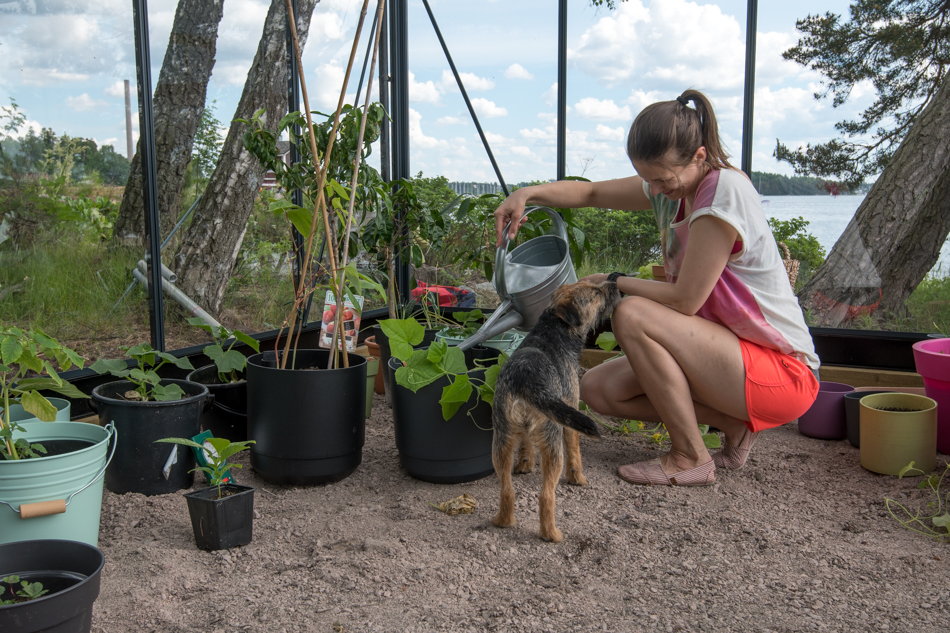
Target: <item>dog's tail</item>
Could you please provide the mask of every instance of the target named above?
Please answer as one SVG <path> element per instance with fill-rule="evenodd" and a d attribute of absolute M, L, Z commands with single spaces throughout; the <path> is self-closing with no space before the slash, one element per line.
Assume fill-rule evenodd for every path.
<path fill-rule="evenodd" d="M 592 419 L 558 399 L 544 399 L 537 397 L 531 399 L 531 404 L 539 411 L 547 416 L 552 421 L 592 437 L 600 438 L 601 434 L 597 425 Z"/>

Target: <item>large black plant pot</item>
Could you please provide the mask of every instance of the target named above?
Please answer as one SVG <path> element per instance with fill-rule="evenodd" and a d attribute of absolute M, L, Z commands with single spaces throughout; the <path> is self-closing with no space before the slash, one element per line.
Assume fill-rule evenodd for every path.
<path fill-rule="evenodd" d="M 449 378 L 445 377 L 414 392 L 393 382 L 393 414 L 396 444 L 401 465 L 415 478 L 432 483 L 451 484 L 474 481 L 494 473 L 491 454 L 493 432 L 491 407 L 480 399 L 477 390 L 473 390 L 472 396 L 450 420 L 444 420 L 440 400 L 443 388 L 450 384 Z M 390 359 L 390 370 L 394 374 L 399 365 L 398 359 Z M 481 375 L 473 372 L 472 376 L 481 379 Z"/>
<path fill-rule="evenodd" d="M 210 430 L 214 437 L 224 438 L 234 441 L 247 441 L 247 386 L 246 379 L 236 383 L 223 383 L 219 381 L 216 365 L 208 365 L 195 370 L 188 374 L 186 379 L 206 386 L 214 398 L 213 405 L 202 415 L 201 424 L 202 430 Z"/>
<path fill-rule="evenodd" d="M 349 354 L 350 367 L 326 370 L 330 350 L 297 350 L 296 355 L 296 369 L 279 369 L 276 354 L 272 350 L 249 357 L 247 371 L 248 393 L 248 437 L 256 442 L 251 447 L 251 467 L 269 482 L 289 484 L 318 484 L 339 481 L 350 475 L 361 463 L 365 432 L 365 398 L 367 374 L 366 358 L 353 354 Z"/>
<path fill-rule="evenodd" d="M 0 631 L 15 633 L 85 633 L 91 630 L 93 604 L 99 595 L 101 573 L 104 563 L 103 553 L 97 548 L 82 542 L 60 540 L 33 540 L 0 545 L 0 578 L 17 574 L 21 581 L 40 582 L 49 593 L 38 599 L 0 607 Z M 10 598 L 8 585 L 3 585 L 7 588 L 3 598 Z"/>
<path fill-rule="evenodd" d="M 192 486 L 194 477 L 190 471 L 196 467 L 192 450 L 181 446 L 155 443 L 159 439 L 172 437 L 191 438 L 199 433 L 202 411 L 211 404 L 212 397 L 205 386 L 188 381 L 168 379 L 162 380 L 161 385 L 178 384 L 184 392 L 184 398 L 174 401 L 152 402 L 126 401 L 119 396 L 136 387 L 130 381 L 115 381 L 98 386 L 92 391 L 91 406 L 98 413 L 100 425 L 114 422 L 118 438 L 115 454 L 105 473 L 105 485 L 109 491 L 119 494 L 134 492 L 149 495 L 167 494 Z M 169 466 L 166 477 L 165 468 L 173 451 L 177 454 Z"/>

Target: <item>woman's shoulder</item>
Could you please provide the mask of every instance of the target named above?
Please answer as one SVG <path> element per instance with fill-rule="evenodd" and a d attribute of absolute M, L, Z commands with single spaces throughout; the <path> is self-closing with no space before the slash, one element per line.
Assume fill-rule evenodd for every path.
<path fill-rule="evenodd" d="M 759 203 L 758 193 L 746 175 L 741 170 L 725 168 L 718 170 L 711 170 L 703 179 L 697 189 L 694 208 L 710 207 L 719 202 L 730 201 L 740 198 Z"/>

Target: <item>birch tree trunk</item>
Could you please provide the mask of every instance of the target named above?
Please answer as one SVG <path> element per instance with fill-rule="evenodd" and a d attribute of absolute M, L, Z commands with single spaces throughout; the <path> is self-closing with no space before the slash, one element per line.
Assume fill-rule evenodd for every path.
<path fill-rule="evenodd" d="M 903 315 L 905 301 L 935 264 L 950 230 L 950 80 L 948 75 L 930 104 L 921 113 L 889 164 L 875 183 L 823 264 L 798 294 L 803 308 L 810 311 L 814 325 L 838 327 L 859 316 L 879 310 L 893 314 Z"/>
<path fill-rule="evenodd" d="M 171 267 L 178 276 L 177 285 L 191 298 L 211 313 L 218 313 L 240 249 L 255 199 L 260 190 L 265 170 L 258 161 L 244 149 L 243 138 L 247 125 L 232 123 L 217 164 L 194 215 L 188 233 L 180 245 Z M 254 112 L 262 108 L 267 109 L 262 119 L 275 134 L 280 119 L 288 112 L 287 17 L 284 0 L 272 0 L 265 22 L 262 38 L 247 78 L 242 96 L 232 119 L 250 119 Z M 319 0 L 298 0 L 296 26 L 301 47 L 306 43 L 312 11 Z"/>
<path fill-rule="evenodd" d="M 191 159 L 193 143 L 205 105 L 207 87 L 215 60 L 218 27 L 222 18 L 224 0 L 179 0 L 168 46 L 153 97 L 158 203 L 162 239 L 168 235 L 179 217 L 186 170 Z M 136 147 L 118 216 L 113 231 L 113 239 L 122 244 L 144 246 L 144 207 L 142 179 L 141 141 Z"/>

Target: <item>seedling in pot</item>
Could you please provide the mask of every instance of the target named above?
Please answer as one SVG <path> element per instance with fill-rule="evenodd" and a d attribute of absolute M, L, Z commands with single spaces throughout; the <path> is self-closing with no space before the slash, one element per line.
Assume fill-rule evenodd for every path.
<path fill-rule="evenodd" d="M 172 443 L 203 450 L 208 465 L 196 467 L 189 472 L 201 471 L 208 475 L 211 486 L 216 486 L 218 490 L 218 499 L 222 499 L 222 487 L 226 482 L 226 475 L 230 468 L 242 468 L 241 464 L 228 464 L 226 459 L 238 453 L 249 449 L 249 445 L 257 442 L 252 440 L 232 442 L 224 438 L 209 437 L 204 443 L 211 444 L 212 450 L 190 439 L 180 438 L 166 438 L 155 441 L 161 443 Z"/>
<path fill-rule="evenodd" d="M 214 343 L 205 347 L 202 352 L 215 363 L 218 373 L 218 380 L 223 384 L 242 382 L 243 379 L 241 375 L 246 367 L 247 360 L 245 356 L 232 348 L 239 342 L 246 344 L 256 352 L 260 352 L 260 345 L 257 340 L 237 330 L 230 330 L 221 325 L 213 326 L 209 325 L 202 319 L 197 317 L 187 319 L 189 323 L 210 333 L 214 339 Z"/>
<path fill-rule="evenodd" d="M 59 376 L 51 361 L 55 360 L 62 372 L 73 367 L 82 368 L 84 361 L 76 352 L 63 346 L 39 330 L 24 330 L 0 326 L 0 408 L 4 412 L 0 416 L 0 456 L 6 459 L 19 459 L 23 457 L 40 457 L 47 452 L 40 444 L 31 444 L 22 438 L 12 441 L 13 431 L 22 429 L 11 417 L 10 409 L 12 404 L 20 404 L 25 410 L 43 421 L 54 421 L 57 413 L 56 407 L 40 394 L 40 390 L 50 390 L 71 398 L 86 398 L 90 397 Z M 36 377 L 26 377 L 30 371 L 40 375 Z"/>
<path fill-rule="evenodd" d="M 168 362 L 184 370 L 195 370 L 188 358 L 178 358 L 170 354 L 158 351 L 144 343 L 130 347 L 124 346 L 119 347 L 137 362 L 137 367 L 129 369 L 125 361 L 118 359 L 109 360 L 99 359 L 90 368 L 100 374 L 109 374 L 129 381 L 136 385 L 136 388 L 123 394 L 127 401 L 170 401 L 182 399 L 184 393 L 180 386 L 173 384 L 165 386 L 160 384 L 162 380 L 157 371 Z"/>
<path fill-rule="evenodd" d="M 9 593 L 13 598 L 7 598 L 8 592 L 6 587 L 0 586 L 0 605 L 11 605 L 20 603 L 39 598 L 48 593 L 40 582 L 30 583 L 26 581 L 21 581 L 18 575 L 12 575 L 2 578 L 1 582 L 9 585 Z M 15 586 L 18 582 L 22 586 L 19 590 Z"/>

